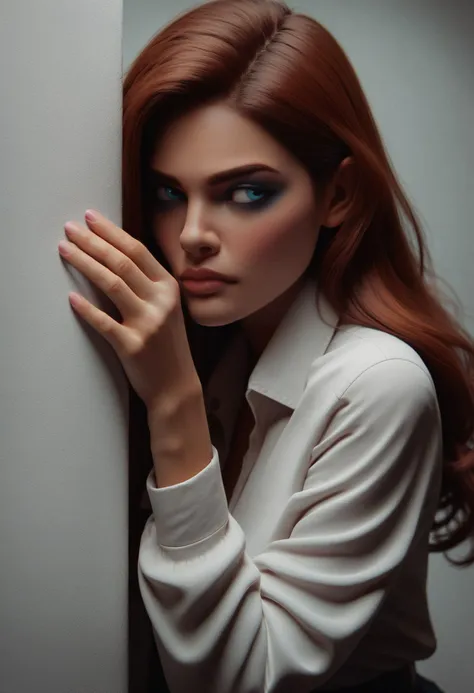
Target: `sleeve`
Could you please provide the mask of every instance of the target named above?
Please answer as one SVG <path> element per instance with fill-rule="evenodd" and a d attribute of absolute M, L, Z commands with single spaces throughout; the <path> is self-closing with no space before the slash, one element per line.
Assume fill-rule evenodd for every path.
<path fill-rule="evenodd" d="M 360 374 L 336 400 L 323 434 L 311 441 L 312 455 L 303 487 L 287 501 L 301 511 L 289 537 L 271 542 L 259 556 L 248 556 L 245 534 L 228 510 L 216 449 L 209 465 L 193 478 L 175 486 L 156 490 L 150 476 L 147 482 L 153 511 L 142 534 L 138 569 L 141 594 L 154 630 L 156 644 L 171 693 L 198 690 L 204 693 L 305 693 L 323 685 L 348 658 L 379 610 L 423 522 L 424 532 L 430 519 L 423 516 L 430 491 L 439 474 L 441 455 L 441 421 L 432 379 L 416 364 L 398 358 L 375 364 Z"/>

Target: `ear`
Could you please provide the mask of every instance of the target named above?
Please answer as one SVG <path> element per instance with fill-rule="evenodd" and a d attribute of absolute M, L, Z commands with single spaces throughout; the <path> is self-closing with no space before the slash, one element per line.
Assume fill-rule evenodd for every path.
<path fill-rule="evenodd" d="M 329 183 L 326 187 L 324 197 L 324 213 L 322 217 L 322 225 L 328 227 L 336 227 L 343 223 L 345 219 L 352 201 L 356 182 L 356 167 L 353 157 L 346 157 L 341 163 Z"/>

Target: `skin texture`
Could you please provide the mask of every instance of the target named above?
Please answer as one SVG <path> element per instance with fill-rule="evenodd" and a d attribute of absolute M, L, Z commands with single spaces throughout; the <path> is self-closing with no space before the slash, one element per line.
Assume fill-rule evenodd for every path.
<path fill-rule="evenodd" d="M 154 212 L 153 229 L 156 241 L 162 250 L 176 279 L 187 267 L 206 267 L 236 278 L 236 283 L 226 284 L 213 295 L 198 297 L 183 293 L 192 319 L 203 326 L 221 326 L 239 320 L 247 336 L 253 356 L 257 359 L 299 291 L 318 239 L 320 225 L 337 226 L 344 220 L 353 184 L 352 161 L 346 158 L 325 190 L 316 192 L 308 173 L 292 155 L 260 127 L 219 101 L 189 112 L 177 119 L 157 138 L 150 168 L 168 175 L 154 178 L 153 196 Z M 216 186 L 209 186 L 208 178 L 214 174 L 247 164 L 263 164 L 276 169 L 277 173 L 263 171 L 244 175 Z"/>

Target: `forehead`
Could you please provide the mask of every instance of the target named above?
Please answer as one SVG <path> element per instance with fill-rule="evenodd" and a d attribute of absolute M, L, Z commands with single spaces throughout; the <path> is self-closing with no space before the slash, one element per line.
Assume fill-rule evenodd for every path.
<path fill-rule="evenodd" d="M 195 109 L 177 118 L 157 138 L 151 160 L 151 166 L 177 175 L 182 174 L 199 165 L 209 173 L 241 165 L 257 160 L 277 168 L 290 169 L 296 165 L 290 154 L 260 126 L 236 112 L 224 104 L 214 103 Z"/>

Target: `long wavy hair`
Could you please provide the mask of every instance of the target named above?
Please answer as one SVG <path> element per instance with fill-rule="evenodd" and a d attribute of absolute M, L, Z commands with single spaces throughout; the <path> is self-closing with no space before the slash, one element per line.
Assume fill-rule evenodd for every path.
<path fill-rule="evenodd" d="M 154 36 L 128 69 L 123 86 L 123 227 L 131 235 L 142 241 L 170 272 L 168 264 L 151 233 L 152 206 L 147 174 L 155 139 L 174 118 L 194 108 L 219 99 L 266 130 L 306 168 L 317 187 L 326 185 L 343 159 L 351 155 L 357 169 L 357 185 L 346 220 L 336 230 L 323 227 L 307 273 L 317 276 L 318 287 L 344 322 L 370 327 L 393 334 L 413 347 L 428 367 L 436 388 L 442 422 L 443 448 L 443 475 L 441 495 L 430 538 L 430 551 L 444 552 L 468 541 L 471 549 L 462 560 L 447 559 L 459 567 L 474 563 L 474 452 L 472 444 L 474 428 L 474 342 L 454 315 L 435 275 L 419 219 L 397 179 L 354 68 L 336 39 L 313 18 L 295 12 L 278 0 L 212 0 L 180 15 Z M 204 384 L 224 346 L 236 329 L 235 324 L 215 328 L 203 327 L 192 321 L 183 303 L 187 333 L 198 375 Z M 143 461 L 144 450 L 142 431 L 131 437 L 131 446 Z"/>

